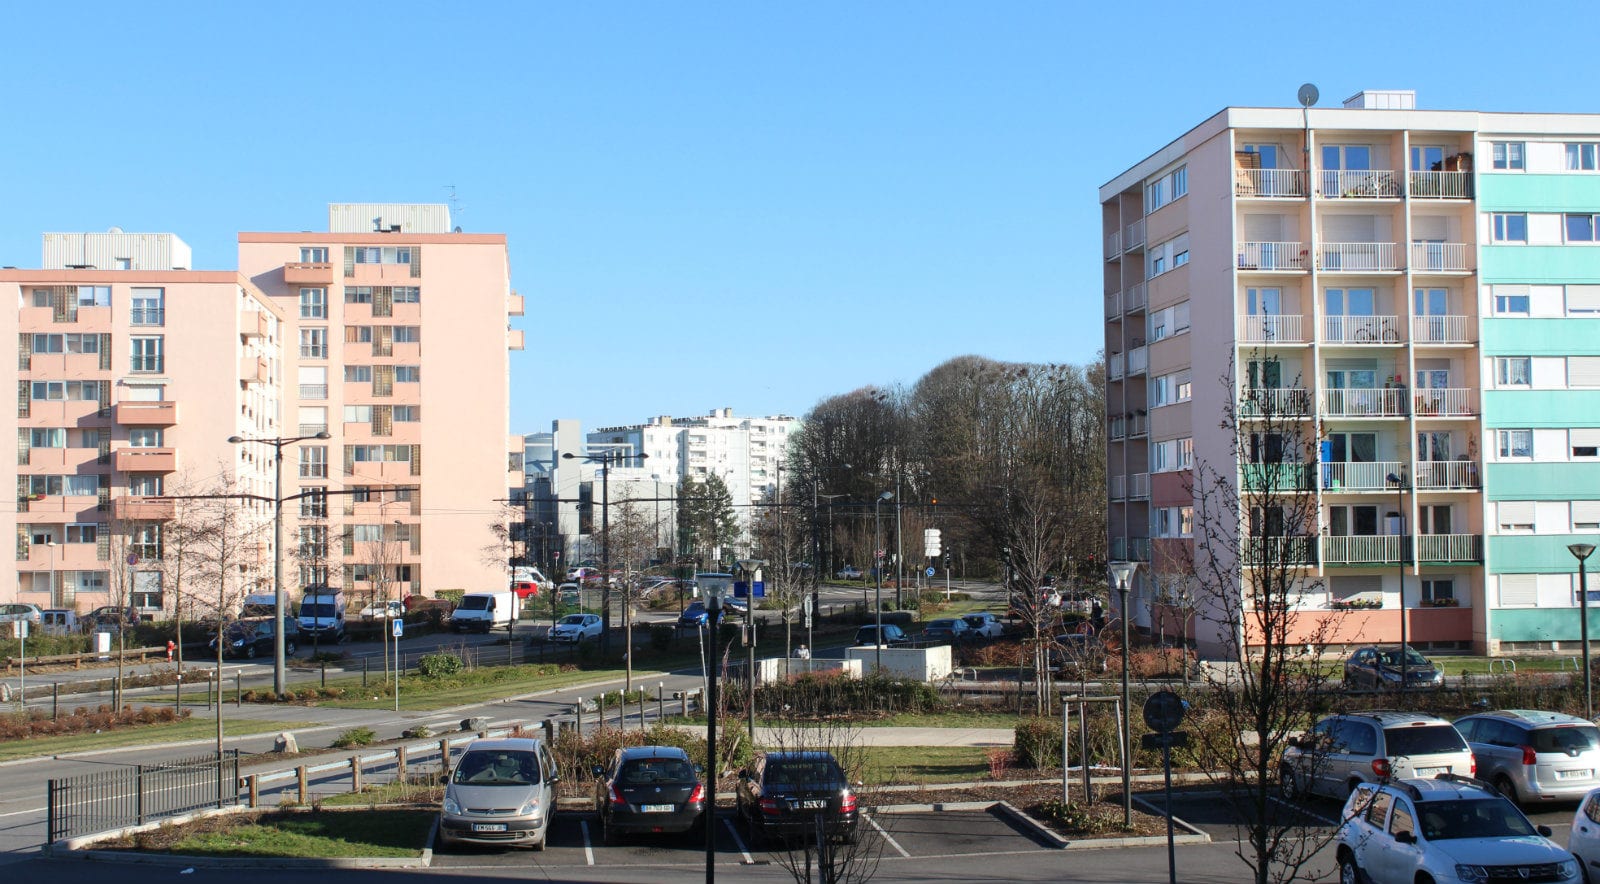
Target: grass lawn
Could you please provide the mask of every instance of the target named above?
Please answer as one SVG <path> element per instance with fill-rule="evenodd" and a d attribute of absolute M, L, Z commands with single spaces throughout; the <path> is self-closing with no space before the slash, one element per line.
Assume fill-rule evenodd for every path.
<path fill-rule="evenodd" d="M 536 665 L 506 667 L 484 667 L 452 677 L 434 680 L 412 675 L 403 678 L 400 690 L 400 707 L 410 711 L 434 710 L 599 680 L 620 679 L 625 673 L 620 669 L 597 669 L 551 672 Z M 372 684 L 364 693 L 358 682 L 348 687 L 355 698 L 319 701 L 319 705 L 341 708 L 368 709 L 386 709 L 392 707 L 393 700 L 380 684 Z M 642 672 L 635 670 L 635 678 L 659 678 L 660 673 L 653 670 Z"/>
<path fill-rule="evenodd" d="M 865 728 L 878 727 L 974 728 L 1013 728 L 1018 722 L 1020 717 L 1009 713 L 987 712 L 947 711 L 932 713 L 899 713 L 887 717 L 851 721 L 854 726 Z M 665 720 L 666 724 L 705 725 L 704 715 L 678 716 L 669 714 Z M 787 720 L 758 719 L 757 727 L 791 727 L 795 722 Z"/>
<path fill-rule="evenodd" d="M 386 804 L 407 804 L 426 805 L 436 810 L 443 797 L 444 786 L 437 783 L 420 783 L 414 775 L 411 782 L 394 782 L 365 787 L 361 793 L 341 793 L 320 799 L 320 804 L 328 807 L 347 806 L 366 806 Z"/>
<path fill-rule="evenodd" d="M 990 768 L 984 748 L 975 747 L 882 747 L 871 746 L 861 748 L 865 760 L 864 781 L 873 784 L 910 784 L 964 782 L 984 780 L 989 777 Z"/>
<path fill-rule="evenodd" d="M 215 734 L 215 719 L 197 714 L 191 718 L 175 722 L 123 728 L 97 733 L 0 741 L 0 761 L 84 751 L 212 738 Z M 224 710 L 224 736 L 241 736 L 317 726 L 308 722 L 264 721 L 243 719 L 231 720 L 227 717 L 230 710 Z"/>
<path fill-rule="evenodd" d="M 306 858 L 352 857 L 418 857 L 437 812 L 425 810 L 397 810 L 393 811 L 309 812 L 267 812 L 253 818 L 249 815 L 221 816 L 172 827 L 164 827 L 132 837 L 118 847 L 209 857 L 283 857 Z"/>

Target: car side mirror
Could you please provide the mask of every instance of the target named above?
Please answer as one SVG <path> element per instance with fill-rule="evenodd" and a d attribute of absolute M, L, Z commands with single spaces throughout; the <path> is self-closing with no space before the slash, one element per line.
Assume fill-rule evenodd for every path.
<path fill-rule="evenodd" d="M 592 767 L 592 774 L 597 778 L 603 777 L 605 772 L 604 768 L 598 764 Z"/>
<path fill-rule="evenodd" d="M 1405 844 L 1415 844 L 1417 840 L 1414 833 L 1407 831 L 1395 832 L 1395 842 Z"/>
<path fill-rule="evenodd" d="M 704 775 L 705 769 L 703 765 L 699 764 L 694 764 L 694 770 L 697 776 Z"/>
<path fill-rule="evenodd" d="M 1552 836 L 1553 832 L 1552 828 L 1547 825 L 1541 825 L 1536 827 L 1537 833 L 1542 836 L 1548 838 Z"/>
<path fill-rule="evenodd" d="M 552 772 L 547 778 L 547 782 L 552 785 L 561 782 L 562 779 L 560 774 L 556 772 Z"/>

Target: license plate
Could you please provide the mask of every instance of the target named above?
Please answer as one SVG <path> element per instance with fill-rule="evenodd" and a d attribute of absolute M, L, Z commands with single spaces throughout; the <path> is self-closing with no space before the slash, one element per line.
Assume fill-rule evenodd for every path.
<path fill-rule="evenodd" d="M 492 824 L 488 823 L 476 823 L 472 825 L 473 832 L 503 832 L 507 831 L 507 826 L 503 823 Z"/>
<path fill-rule="evenodd" d="M 1434 777 L 1440 774 L 1447 772 L 1448 768 L 1442 767 L 1433 767 L 1431 768 L 1419 768 L 1415 770 L 1415 775 L 1420 778 L 1427 778 Z"/>
<path fill-rule="evenodd" d="M 813 799 L 811 800 L 806 800 L 802 802 L 802 807 L 806 809 L 824 809 L 827 805 L 827 801 L 824 799 Z"/>
<path fill-rule="evenodd" d="M 648 813 L 668 813 L 675 810 L 675 805 L 669 804 L 646 804 L 640 806 L 641 812 Z"/>
<path fill-rule="evenodd" d="M 1557 779 L 1587 779 L 1593 776 L 1593 770 L 1581 769 L 1579 770 L 1557 770 Z"/>

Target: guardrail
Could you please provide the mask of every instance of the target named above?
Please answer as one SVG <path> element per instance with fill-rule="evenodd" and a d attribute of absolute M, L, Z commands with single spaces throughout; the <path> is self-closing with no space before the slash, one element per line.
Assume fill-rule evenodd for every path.
<path fill-rule="evenodd" d="M 49 656 L 9 657 L 4 658 L 4 671 L 9 674 L 13 668 L 24 664 L 34 666 L 72 664 L 75 669 L 81 669 L 84 661 L 105 659 L 114 660 L 120 656 L 123 661 L 144 662 L 147 658 L 155 656 L 165 657 L 167 650 L 164 646 L 132 649 L 115 650 L 105 653 L 90 652 Z"/>

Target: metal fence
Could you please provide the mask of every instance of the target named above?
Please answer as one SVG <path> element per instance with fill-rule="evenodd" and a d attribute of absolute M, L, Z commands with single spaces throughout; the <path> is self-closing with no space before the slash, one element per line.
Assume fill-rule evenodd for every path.
<path fill-rule="evenodd" d="M 155 764 L 120 765 L 95 773 L 48 781 L 47 824 L 48 842 L 136 825 L 205 808 L 226 806 L 238 802 L 239 764 L 238 750 L 229 750 L 220 756 L 214 754 Z"/>

